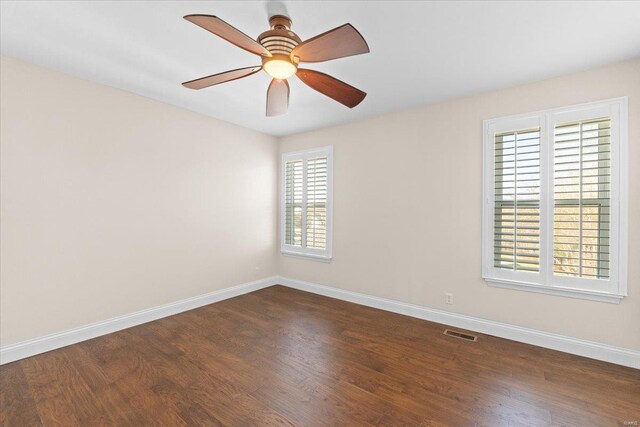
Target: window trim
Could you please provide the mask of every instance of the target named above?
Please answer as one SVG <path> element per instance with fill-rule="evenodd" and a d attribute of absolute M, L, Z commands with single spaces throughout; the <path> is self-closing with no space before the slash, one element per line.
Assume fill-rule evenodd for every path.
<path fill-rule="evenodd" d="M 619 303 L 627 294 L 628 232 L 628 131 L 627 97 L 620 97 L 606 100 L 516 115 L 484 120 L 483 125 L 482 240 L 482 277 L 490 286 L 613 303 Z M 554 128 L 556 123 L 600 117 L 611 116 L 612 124 L 612 140 L 618 143 L 612 146 L 611 167 L 611 181 L 612 228 L 617 225 L 617 231 L 611 233 L 612 269 L 610 279 L 599 283 L 599 289 L 587 289 L 584 283 L 596 283 L 590 279 L 553 276 L 553 248 L 553 148 Z M 540 126 L 540 269 L 537 275 L 500 270 L 493 267 L 493 246 L 494 178 L 493 173 L 494 135 L 499 132 Z"/>
<path fill-rule="evenodd" d="M 330 262 L 332 258 L 332 237 L 333 215 L 333 146 L 325 146 L 310 149 L 283 153 L 281 157 L 280 174 L 280 201 L 279 205 L 280 227 L 280 251 L 284 255 L 326 262 Z M 285 244 L 285 213 L 286 209 L 285 204 L 285 184 L 286 162 L 290 160 L 303 160 L 303 209 L 302 226 L 303 242 L 307 239 L 305 238 L 306 230 L 306 214 L 307 170 L 306 159 L 319 155 L 325 155 L 327 158 L 327 189 L 326 246 L 325 250 L 319 249 L 293 246 Z"/>

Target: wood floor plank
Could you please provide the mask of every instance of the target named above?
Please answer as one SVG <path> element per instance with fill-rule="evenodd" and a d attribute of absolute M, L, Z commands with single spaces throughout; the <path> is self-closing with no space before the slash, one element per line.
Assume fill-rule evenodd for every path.
<path fill-rule="evenodd" d="M 0 426 L 6 426 L 6 427 L 23 425 L 36 426 L 42 425 L 33 397 L 31 393 L 23 371 L 19 363 L 16 362 L 0 366 Z"/>
<path fill-rule="evenodd" d="M 272 287 L 2 366 L 0 370 L 0 426 L 65 425 L 141 426 L 145 425 L 190 426 L 243 426 L 247 425 L 316 426 L 352 425 L 375 426 L 608 426 L 640 421 L 640 371 L 477 333 L 478 342 L 468 342 L 442 335 L 446 326 L 279 286 Z"/>

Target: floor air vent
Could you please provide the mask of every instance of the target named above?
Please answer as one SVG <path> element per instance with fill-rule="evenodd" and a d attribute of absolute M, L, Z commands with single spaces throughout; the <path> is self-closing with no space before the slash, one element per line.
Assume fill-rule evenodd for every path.
<path fill-rule="evenodd" d="M 444 334 L 449 336 L 458 338 L 474 342 L 477 341 L 477 336 L 464 333 L 447 329 L 445 329 Z"/>

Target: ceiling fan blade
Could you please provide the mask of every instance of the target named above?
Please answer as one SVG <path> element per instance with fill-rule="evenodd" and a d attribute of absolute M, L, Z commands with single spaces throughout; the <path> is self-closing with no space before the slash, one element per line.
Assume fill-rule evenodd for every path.
<path fill-rule="evenodd" d="M 184 16 L 185 19 L 224 39 L 233 44 L 252 53 L 263 56 L 270 57 L 271 53 L 259 43 L 226 22 L 215 16 L 198 14 Z"/>
<path fill-rule="evenodd" d="M 269 117 L 285 114 L 288 109 L 290 88 L 287 80 L 272 79 L 267 92 L 266 115 Z"/>
<path fill-rule="evenodd" d="M 299 68 L 296 75 L 307 85 L 313 89 L 337 101 L 350 108 L 357 106 L 366 97 L 366 93 L 335 78 L 321 72 Z"/>
<path fill-rule="evenodd" d="M 350 24 L 346 24 L 321 34 L 305 41 L 296 46 L 291 53 L 292 56 L 297 56 L 301 62 L 320 62 L 350 56 L 367 53 L 370 51 L 366 42 L 359 32 Z"/>
<path fill-rule="evenodd" d="M 196 79 L 181 84 L 184 86 L 191 89 L 200 89 L 226 82 L 242 78 L 256 73 L 262 69 L 261 65 L 260 66 L 249 67 L 232 70 Z"/>

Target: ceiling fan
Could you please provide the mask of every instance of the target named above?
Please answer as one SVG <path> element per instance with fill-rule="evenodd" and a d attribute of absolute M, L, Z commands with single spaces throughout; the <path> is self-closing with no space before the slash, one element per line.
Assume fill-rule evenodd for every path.
<path fill-rule="evenodd" d="M 243 49 L 262 57 L 262 65 L 237 69 L 200 78 L 183 83 L 185 87 L 192 89 L 200 89 L 249 76 L 263 70 L 273 78 L 267 90 L 266 115 L 271 117 L 287 113 L 289 101 L 289 86 L 287 79 L 295 74 L 301 81 L 313 89 L 350 108 L 357 106 L 365 97 L 366 93 L 335 78 L 321 72 L 297 67 L 300 62 L 321 62 L 370 52 L 367 43 L 357 30 L 350 24 L 343 25 L 304 41 L 290 30 L 292 21 L 284 15 L 273 15 L 269 20 L 271 29 L 260 34 L 256 41 L 216 16 L 197 14 L 184 16 L 185 19 Z"/>

